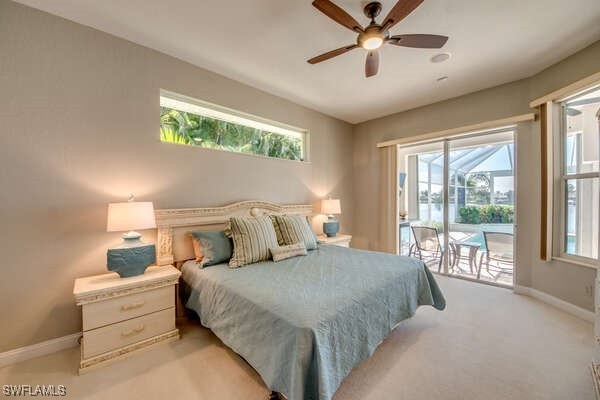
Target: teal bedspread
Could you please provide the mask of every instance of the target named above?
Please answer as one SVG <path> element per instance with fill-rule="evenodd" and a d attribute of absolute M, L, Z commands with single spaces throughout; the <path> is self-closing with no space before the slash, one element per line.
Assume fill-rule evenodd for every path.
<path fill-rule="evenodd" d="M 270 389 L 281 393 L 289 400 L 330 400 L 342 381 L 356 364 L 370 356 L 378 345 L 400 321 L 413 316 L 419 305 L 431 305 L 440 310 L 445 308 L 445 300 L 432 274 L 419 260 L 382 253 L 364 251 L 333 246 L 322 245 L 306 256 L 293 258 L 276 263 L 270 261 L 233 269 L 220 265 L 200 269 L 193 264 L 186 264 L 183 269 L 183 277 L 193 290 L 185 306 L 197 312 L 203 325 L 209 328 L 227 345 L 249 362 L 260 375 Z"/>

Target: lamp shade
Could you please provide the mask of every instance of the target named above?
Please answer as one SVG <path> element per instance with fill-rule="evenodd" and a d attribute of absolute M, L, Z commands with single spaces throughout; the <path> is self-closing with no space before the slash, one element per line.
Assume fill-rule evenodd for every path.
<path fill-rule="evenodd" d="M 338 199 L 324 199 L 321 203 L 321 212 L 324 214 L 341 214 L 341 207 L 340 200 Z"/>
<path fill-rule="evenodd" d="M 108 206 L 107 232 L 113 232 L 149 229 L 155 228 L 156 224 L 153 203 L 151 202 L 133 202 L 110 203 Z"/>

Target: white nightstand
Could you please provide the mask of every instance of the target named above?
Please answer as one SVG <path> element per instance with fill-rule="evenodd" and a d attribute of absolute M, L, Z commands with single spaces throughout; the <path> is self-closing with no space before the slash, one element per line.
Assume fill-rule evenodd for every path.
<path fill-rule="evenodd" d="M 319 243 L 339 246 L 342 247 L 350 247 L 350 244 L 352 237 L 351 235 L 339 234 L 335 235 L 337 236 L 332 237 L 328 237 L 324 235 L 320 235 L 317 237 Z"/>
<path fill-rule="evenodd" d="M 115 273 L 105 274 L 76 279 L 73 291 L 77 305 L 82 305 L 83 335 L 81 346 L 81 358 L 79 374 L 89 370 L 126 357 L 134 352 L 162 342 L 173 341 L 179 339 L 179 332 L 175 325 L 175 288 L 181 272 L 170 265 L 162 267 L 149 267 L 143 275 L 126 278 L 121 278 Z"/>

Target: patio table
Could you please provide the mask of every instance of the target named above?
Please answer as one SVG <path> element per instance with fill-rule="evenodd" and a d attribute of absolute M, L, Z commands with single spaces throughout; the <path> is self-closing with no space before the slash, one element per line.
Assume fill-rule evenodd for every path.
<path fill-rule="evenodd" d="M 469 267 L 472 275 L 474 266 L 477 273 L 477 279 L 481 278 L 480 277 L 481 264 L 477 265 L 477 261 L 476 256 L 481 246 L 481 244 L 477 242 L 461 241 L 453 241 L 449 243 L 453 248 L 455 254 L 454 259 L 453 268 L 458 266 L 460 262 L 462 254 L 461 255 L 461 250 L 464 246 L 469 249 L 468 256 Z"/>

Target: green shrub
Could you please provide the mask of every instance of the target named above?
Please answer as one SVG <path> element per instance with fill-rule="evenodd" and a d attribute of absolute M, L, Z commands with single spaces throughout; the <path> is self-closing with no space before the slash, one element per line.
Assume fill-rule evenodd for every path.
<path fill-rule="evenodd" d="M 467 206 L 463 207 L 459 210 L 460 222 L 466 224 L 504 223 L 513 223 L 514 219 L 514 207 L 505 205 L 485 205 L 483 206 Z"/>

